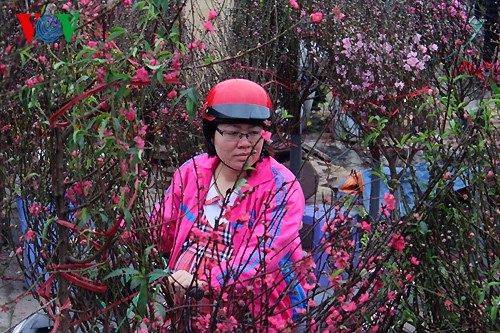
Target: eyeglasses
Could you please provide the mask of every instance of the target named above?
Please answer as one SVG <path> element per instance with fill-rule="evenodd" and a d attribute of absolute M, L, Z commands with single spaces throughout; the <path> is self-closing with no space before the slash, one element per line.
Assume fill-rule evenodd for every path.
<path fill-rule="evenodd" d="M 261 137 L 262 137 L 260 132 L 258 131 L 251 131 L 247 133 L 243 133 L 234 131 L 223 131 L 216 127 L 216 131 L 221 134 L 221 135 L 225 140 L 233 142 L 236 142 L 240 140 L 244 137 L 246 137 L 249 141 L 254 142 L 258 141 Z"/>

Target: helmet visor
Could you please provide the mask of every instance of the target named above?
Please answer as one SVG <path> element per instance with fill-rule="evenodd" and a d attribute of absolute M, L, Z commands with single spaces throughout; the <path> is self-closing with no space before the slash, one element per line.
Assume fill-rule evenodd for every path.
<path fill-rule="evenodd" d="M 206 119 L 231 119 L 254 120 L 261 120 L 263 121 L 269 119 L 271 115 L 270 109 L 264 106 L 253 104 L 220 104 L 215 106 L 211 106 L 206 109 Z"/>

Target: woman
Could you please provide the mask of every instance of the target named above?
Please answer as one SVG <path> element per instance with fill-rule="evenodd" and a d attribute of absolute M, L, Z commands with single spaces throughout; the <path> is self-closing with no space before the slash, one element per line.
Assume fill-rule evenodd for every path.
<path fill-rule="evenodd" d="M 164 200 L 156 206 L 154 218 L 162 225 L 161 248 L 169 256 L 170 283 L 175 293 L 195 306 L 202 309 L 196 320 L 190 319 L 193 331 L 209 330 L 210 320 L 217 312 L 217 323 L 232 326 L 225 328 L 231 331 L 237 326 L 252 325 L 260 331 L 275 331 L 297 320 L 304 306 L 305 293 L 301 285 L 303 277 L 296 271 L 295 266 L 302 258 L 302 250 L 298 234 L 303 214 L 305 202 L 302 190 L 295 176 L 285 167 L 270 156 L 270 150 L 263 137 L 270 135 L 264 129 L 271 116 L 272 106 L 269 96 L 263 87 L 253 82 L 242 79 L 231 79 L 218 84 L 208 93 L 203 114 L 203 131 L 206 141 L 207 154 L 196 156 L 181 166 L 175 173 Z M 187 291 L 194 288 L 202 288 L 207 297 L 200 302 L 203 306 L 192 300 Z"/>

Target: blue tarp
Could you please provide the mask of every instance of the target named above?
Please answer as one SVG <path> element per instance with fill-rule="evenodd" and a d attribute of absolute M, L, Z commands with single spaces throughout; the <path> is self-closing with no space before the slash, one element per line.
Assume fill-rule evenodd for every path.
<path fill-rule="evenodd" d="M 332 273 L 335 269 L 332 268 L 333 264 L 333 259 L 326 254 L 324 250 L 317 251 L 319 250 L 322 243 L 325 233 L 321 230 L 327 220 L 335 218 L 336 211 L 330 207 L 326 207 L 321 204 L 315 205 L 310 204 L 305 206 L 305 209 L 303 217 L 303 223 L 307 225 L 313 226 L 312 235 L 312 246 L 313 252 L 318 252 L 313 254 L 314 259 L 316 266 L 315 272 L 320 285 L 326 287 L 330 285 L 327 275 Z M 356 218 L 354 215 L 351 230 L 352 239 L 356 242 L 352 254 L 354 256 L 353 261 L 353 265 L 357 267 L 359 251 L 359 235 L 355 226 L 356 224 Z M 345 279 L 345 274 L 343 274 Z"/>
<path fill-rule="evenodd" d="M 404 201 L 411 210 L 415 206 L 416 194 L 411 184 L 418 184 L 420 191 L 426 191 L 430 176 L 429 173 L 429 163 L 423 162 L 413 166 L 415 173 L 416 181 L 411 179 L 414 178 L 409 171 L 406 171 L 400 180 L 402 193 L 404 197 L 399 193 L 397 194 L 405 199 L 400 201 L 400 211 L 404 214 L 406 211 Z M 361 198 L 364 208 L 369 211 L 371 192 L 372 177 L 374 177 L 372 169 L 366 169 L 361 172 L 364 185 L 363 197 Z M 380 183 L 380 190 L 379 198 L 382 203 L 384 194 L 390 192 L 385 182 L 381 178 Z M 453 187 L 456 192 L 466 187 L 466 185 L 460 178 L 456 178 Z M 383 167 L 382 172 L 389 178 L 390 172 L 389 167 Z M 342 186 L 347 179 L 345 179 L 339 184 L 339 188 Z M 397 172 L 401 172 L 402 168 L 397 168 Z"/>

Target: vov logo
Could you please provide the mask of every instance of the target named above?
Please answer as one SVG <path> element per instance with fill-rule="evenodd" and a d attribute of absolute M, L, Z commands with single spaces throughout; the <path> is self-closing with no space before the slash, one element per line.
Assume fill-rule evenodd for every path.
<path fill-rule="evenodd" d="M 43 15 L 41 14 L 16 14 L 19 20 L 24 33 L 26 37 L 27 42 L 31 42 L 35 34 L 41 40 L 45 42 L 55 42 L 63 33 L 67 42 L 70 42 L 76 26 L 80 14 L 78 13 L 73 15 L 69 14 L 56 14 L 52 15 L 48 14 Z M 34 28 L 31 20 L 32 15 L 35 17 L 36 26 Z"/>

